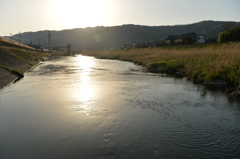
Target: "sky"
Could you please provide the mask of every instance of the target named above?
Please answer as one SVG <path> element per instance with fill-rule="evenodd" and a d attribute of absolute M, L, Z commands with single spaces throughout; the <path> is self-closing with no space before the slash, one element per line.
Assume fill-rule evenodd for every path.
<path fill-rule="evenodd" d="M 240 22 L 240 0 L 0 0 L 0 36 L 8 36 L 25 32 L 45 30 L 59 30 L 90 27 L 101 26 L 117 26 L 126 24 L 130 24 L 154 26 L 170 25 L 191 24 L 205 20 L 224 21 L 235 21 Z"/>

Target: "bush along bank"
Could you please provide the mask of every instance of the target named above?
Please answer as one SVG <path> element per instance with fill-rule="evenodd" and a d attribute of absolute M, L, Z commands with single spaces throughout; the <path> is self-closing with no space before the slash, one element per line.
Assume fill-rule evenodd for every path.
<path fill-rule="evenodd" d="M 95 51 L 88 51 L 83 54 L 87 55 L 94 56 L 98 58 L 117 59 L 127 61 L 131 61 L 141 65 L 145 66 L 149 72 L 160 73 L 170 73 L 174 74 L 179 75 L 193 81 L 195 83 L 200 83 L 204 84 L 208 86 L 219 87 L 223 87 L 226 91 L 235 96 L 240 95 L 240 43 L 227 43 L 223 44 L 201 45 L 179 46 L 170 46 L 155 48 L 136 49 L 128 50 Z"/>
<path fill-rule="evenodd" d="M 39 51 L 28 50 L 10 47 L 5 47 L 1 46 L 0 49 L 0 88 L 2 88 L 13 81 L 23 77 L 25 72 L 29 70 L 39 63 L 39 62 L 48 58 L 48 57 L 45 53 L 37 52 Z"/>

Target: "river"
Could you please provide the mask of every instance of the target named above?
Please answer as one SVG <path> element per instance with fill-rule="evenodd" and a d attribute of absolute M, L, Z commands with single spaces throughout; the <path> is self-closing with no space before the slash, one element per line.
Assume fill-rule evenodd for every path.
<path fill-rule="evenodd" d="M 145 73 L 142 67 L 129 62 L 97 59 L 92 57 L 78 55 L 74 56 L 51 57 L 49 61 L 43 62 L 32 70 L 26 73 L 24 78 L 0 90 L 0 159 L 67 159 L 160 159 L 235 159 L 240 158 L 240 101 L 218 91 L 209 91 L 204 86 L 194 84 L 184 78 L 180 79 L 169 77 L 163 74 Z"/>

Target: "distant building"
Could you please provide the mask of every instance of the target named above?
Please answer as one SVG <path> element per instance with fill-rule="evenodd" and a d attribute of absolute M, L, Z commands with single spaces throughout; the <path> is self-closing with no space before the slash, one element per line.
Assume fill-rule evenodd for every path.
<path fill-rule="evenodd" d="M 171 44 L 174 43 L 175 39 L 179 36 L 177 35 L 169 35 L 165 40 L 166 45 L 167 44 Z"/>
<path fill-rule="evenodd" d="M 198 35 L 197 35 L 195 43 L 205 43 L 206 41 L 206 36 L 202 35 L 202 34 Z"/>
<path fill-rule="evenodd" d="M 168 44 L 178 44 L 189 43 L 187 42 L 192 43 L 190 42 L 195 43 L 205 43 L 206 38 L 207 37 L 201 34 L 199 35 L 195 34 L 197 33 L 191 32 L 189 33 L 187 33 L 179 35 L 170 35 L 165 39 L 165 43 Z"/>

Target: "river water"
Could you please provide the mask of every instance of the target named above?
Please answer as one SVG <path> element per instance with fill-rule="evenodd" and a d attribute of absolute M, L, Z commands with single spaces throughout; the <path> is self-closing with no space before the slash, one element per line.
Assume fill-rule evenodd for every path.
<path fill-rule="evenodd" d="M 24 159 L 95 159 L 174 159 L 235 159 L 240 158 L 240 102 L 219 91 L 208 91 L 201 85 L 193 84 L 185 79 L 178 79 L 160 74 L 145 73 L 141 67 L 132 63 L 113 60 L 104 60 L 78 55 L 74 57 L 69 56 L 61 57 L 53 57 L 48 61 L 42 63 L 26 74 L 23 79 L 0 90 L 0 159 L 13 159 L 17 158 Z"/>

